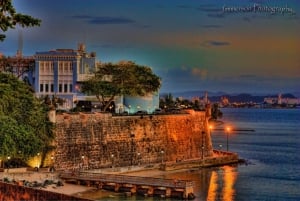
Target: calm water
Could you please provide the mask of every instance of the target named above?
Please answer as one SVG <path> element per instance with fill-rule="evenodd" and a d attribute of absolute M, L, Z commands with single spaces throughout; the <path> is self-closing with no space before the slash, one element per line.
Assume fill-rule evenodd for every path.
<path fill-rule="evenodd" d="M 247 131 L 238 131 L 229 133 L 229 150 L 238 153 L 240 157 L 249 161 L 248 165 L 230 166 L 174 173 L 162 176 L 166 178 L 177 178 L 194 180 L 196 184 L 195 193 L 196 197 L 195 201 L 210 200 L 240 201 L 247 200 L 259 200 L 274 201 L 281 200 L 285 201 L 300 200 L 300 109 L 222 109 L 224 125 L 218 128 L 220 129 L 227 125 L 237 129 L 255 129 L 255 132 Z M 97 192 L 90 196 L 91 198 L 103 201 L 130 200 L 160 200 L 156 197 L 152 198 L 146 198 L 135 196 L 127 198 L 121 194 L 117 194 L 110 192 Z M 222 130 L 212 130 L 212 138 L 215 149 L 226 149 L 226 133 Z M 165 200 L 174 201 L 174 199 L 162 199 Z"/>

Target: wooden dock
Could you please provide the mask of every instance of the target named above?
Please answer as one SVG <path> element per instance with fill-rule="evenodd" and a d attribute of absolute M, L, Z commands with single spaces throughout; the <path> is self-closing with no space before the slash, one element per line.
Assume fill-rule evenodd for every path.
<path fill-rule="evenodd" d="M 116 192 L 125 192 L 131 194 L 140 194 L 146 196 L 174 197 L 178 198 L 189 199 L 194 199 L 195 197 L 193 191 L 194 186 L 194 182 L 189 180 L 183 180 L 165 179 L 149 177 L 127 176 L 129 175 L 111 174 L 96 173 L 86 172 L 64 172 L 59 175 L 59 177 L 67 182 L 75 182 L 78 184 L 90 186 L 94 186 L 100 189 L 112 190 Z"/>

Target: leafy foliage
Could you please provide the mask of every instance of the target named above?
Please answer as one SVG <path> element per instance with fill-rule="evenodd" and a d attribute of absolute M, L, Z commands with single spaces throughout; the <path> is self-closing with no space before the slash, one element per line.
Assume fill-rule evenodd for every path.
<path fill-rule="evenodd" d="M 31 16 L 19 13 L 18 14 L 12 4 L 12 0 L 0 0 L 0 29 L 4 32 L 5 32 L 9 29 L 14 29 L 17 24 L 23 27 L 26 27 L 39 26 L 41 22 L 41 20 L 36 18 L 31 17 Z M 4 34 L 0 34 L 0 41 L 2 41 L 4 40 L 6 36 Z"/>
<path fill-rule="evenodd" d="M 100 66 L 98 70 L 93 77 L 82 84 L 81 91 L 86 94 L 95 95 L 100 102 L 103 106 L 103 111 L 106 111 L 109 106 L 114 99 L 118 95 L 143 96 L 149 93 L 155 92 L 160 88 L 161 84 L 160 78 L 153 73 L 150 67 L 137 65 L 133 62 L 129 61 L 122 61 L 118 63 L 105 63 Z"/>
<path fill-rule="evenodd" d="M 25 159 L 35 155 L 36 153 L 41 152 L 49 146 L 49 144 L 54 137 L 52 130 L 52 124 L 48 119 L 46 106 L 34 96 L 32 89 L 27 85 L 12 75 L 4 73 L 0 73 L 0 157 L 13 156 L 21 156 Z"/>

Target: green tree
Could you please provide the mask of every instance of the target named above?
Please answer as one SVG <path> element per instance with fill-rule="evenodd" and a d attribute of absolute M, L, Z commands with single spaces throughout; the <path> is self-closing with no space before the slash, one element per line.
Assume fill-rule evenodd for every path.
<path fill-rule="evenodd" d="M 138 65 L 133 62 L 129 61 L 121 61 L 117 63 L 105 63 L 101 64 L 98 69 L 94 76 L 82 84 L 81 89 L 82 92 L 91 95 L 95 95 L 103 107 L 103 111 L 107 111 L 108 107 L 109 107 L 116 96 L 121 95 L 139 96 L 143 96 L 149 93 L 155 92 L 159 89 L 161 85 L 161 81 L 159 77 L 155 75 L 150 67 Z"/>
<path fill-rule="evenodd" d="M 25 27 L 40 26 L 41 20 L 25 14 L 17 13 L 12 3 L 12 0 L 0 0 L 0 27 L 3 33 L 4 32 L 8 31 L 8 29 L 13 29 L 18 25 Z M 1 33 L 0 36 L 0 41 L 4 40 L 6 36 L 4 36 L 6 35 Z"/>
<path fill-rule="evenodd" d="M 48 120 L 47 109 L 46 105 L 35 97 L 33 91 L 30 86 L 19 80 L 11 74 L 4 73 L 0 73 L 0 157 L 5 158 L 8 156 L 21 158 L 25 160 L 34 155 L 45 150 L 49 150 L 50 144 L 54 138 L 54 133 L 52 132 L 53 124 Z"/>

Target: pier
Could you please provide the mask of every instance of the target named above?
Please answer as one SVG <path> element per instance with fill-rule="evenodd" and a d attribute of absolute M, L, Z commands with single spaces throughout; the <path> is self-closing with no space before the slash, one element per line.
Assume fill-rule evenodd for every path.
<path fill-rule="evenodd" d="M 193 191 L 194 186 L 194 182 L 189 180 L 182 180 L 166 179 L 147 177 L 130 176 L 126 175 L 106 174 L 101 173 L 81 172 L 63 172 L 58 176 L 66 182 L 74 182 L 80 185 L 94 186 L 100 189 L 112 190 L 116 192 L 124 192 L 129 195 L 134 194 L 138 194 L 146 196 L 172 197 L 187 199 L 194 199 L 195 197 Z"/>

